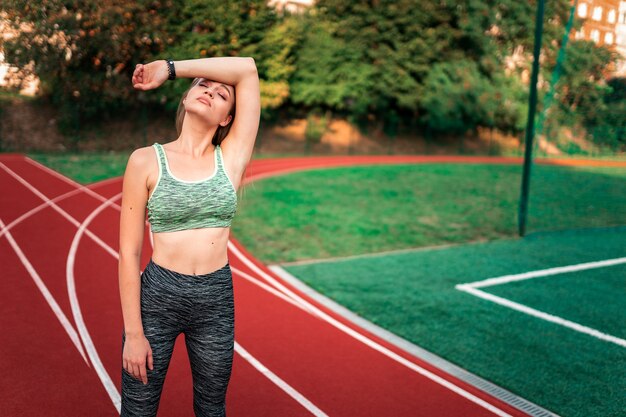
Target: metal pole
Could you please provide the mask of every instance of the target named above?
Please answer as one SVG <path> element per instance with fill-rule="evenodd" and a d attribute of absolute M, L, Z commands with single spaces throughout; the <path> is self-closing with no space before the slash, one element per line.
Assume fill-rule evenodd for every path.
<path fill-rule="evenodd" d="M 530 171 L 532 160 L 532 145 L 534 133 L 534 121 L 536 109 L 537 95 L 537 84 L 539 68 L 539 58 L 541 46 L 542 31 L 544 11 L 544 0 L 539 0 L 536 15 L 536 19 L 533 60 L 532 72 L 530 86 L 529 106 L 525 140 L 525 150 L 524 163 L 518 219 L 519 219 L 519 235 L 523 237 L 525 235 L 527 212 L 529 188 Z"/>

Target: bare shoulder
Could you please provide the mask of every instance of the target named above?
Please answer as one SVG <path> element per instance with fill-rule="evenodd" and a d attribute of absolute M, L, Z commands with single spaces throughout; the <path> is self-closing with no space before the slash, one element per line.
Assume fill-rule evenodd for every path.
<path fill-rule="evenodd" d="M 128 162 L 129 164 L 132 163 L 136 165 L 140 165 L 148 163 L 154 156 L 154 151 L 152 146 L 146 146 L 137 148 L 130 154 Z"/>
<path fill-rule="evenodd" d="M 140 181 L 147 185 L 149 189 L 158 175 L 158 163 L 153 146 L 146 146 L 135 149 L 130 155 L 128 159 L 124 176 L 131 176 L 133 180 Z"/>

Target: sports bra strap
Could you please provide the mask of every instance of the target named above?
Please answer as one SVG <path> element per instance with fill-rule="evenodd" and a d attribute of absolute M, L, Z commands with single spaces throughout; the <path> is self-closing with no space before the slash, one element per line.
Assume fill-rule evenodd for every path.
<path fill-rule="evenodd" d="M 161 144 L 155 142 L 153 146 L 156 148 L 158 156 L 159 162 L 162 168 L 162 172 L 166 172 L 166 165 L 164 151 Z"/>
<path fill-rule="evenodd" d="M 216 148 L 217 155 L 218 167 L 223 167 L 223 157 L 221 147 L 220 145 L 217 145 Z"/>
<path fill-rule="evenodd" d="M 157 150 L 159 162 L 162 168 L 162 172 L 167 172 L 166 160 L 165 151 L 160 143 L 155 142 L 153 145 Z M 223 157 L 220 145 L 217 145 L 215 151 L 217 154 L 218 168 L 223 168 Z"/>

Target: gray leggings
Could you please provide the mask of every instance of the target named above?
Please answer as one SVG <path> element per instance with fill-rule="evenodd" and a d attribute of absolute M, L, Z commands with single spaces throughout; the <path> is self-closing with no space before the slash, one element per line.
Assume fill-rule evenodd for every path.
<path fill-rule="evenodd" d="M 141 275 L 141 314 L 144 333 L 150 344 L 153 354 L 153 371 L 146 364 L 147 382 L 146 386 L 122 367 L 121 402 L 121 417 L 135 416 L 140 417 L 156 416 L 164 382 L 176 339 L 180 333 L 184 333 L 193 379 L 193 407 L 196 417 L 225 416 L 225 397 L 231 374 L 234 348 L 234 303 L 231 268 L 228 262 L 221 268 L 205 275 L 188 275 L 170 270 L 156 264 L 151 259 Z M 122 350 L 125 342 L 125 331 L 122 335 Z"/>

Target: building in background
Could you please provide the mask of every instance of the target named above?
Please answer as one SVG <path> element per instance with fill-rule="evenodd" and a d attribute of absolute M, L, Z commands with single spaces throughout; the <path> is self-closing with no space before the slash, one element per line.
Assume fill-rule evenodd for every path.
<path fill-rule="evenodd" d="M 619 63 L 616 70 L 616 74 L 622 77 L 626 77 L 626 1 L 620 1 L 618 12 L 618 18 L 616 26 L 616 49 L 621 55 L 624 59 Z"/>
<path fill-rule="evenodd" d="M 575 17 L 580 20 L 583 20 L 583 24 L 580 29 L 572 34 L 574 39 L 583 39 L 592 41 L 601 46 L 605 46 L 611 50 L 619 52 L 622 58 L 614 67 L 610 68 L 610 75 L 614 77 L 617 76 L 626 76 L 626 1 L 622 0 L 579 0 L 577 6 L 575 13 Z"/>
<path fill-rule="evenodd" d="M 19 88 L 19 94 L 29 96 L 35 96 L 39 88 L 39 79 L 31 73 L 35 62 L 30 63 L 30 75 L 24 75 L 20 69 L 12 66 L 5 62 L 5 57 L 1 47 L 2 41 L 6 41 L 18 35 L 17 31 L 11 29 L 9 25 L 8 16 L 6 12 L 0 12 L 0 88 Z"/>
<path fill-rule="evenodd" d="M 286 11 L 290 13 L 300 13 L 309 7 L 313 5 L 314 0 L 269 0 L 267 4 L 273 7 L 280 13 Z"/>

